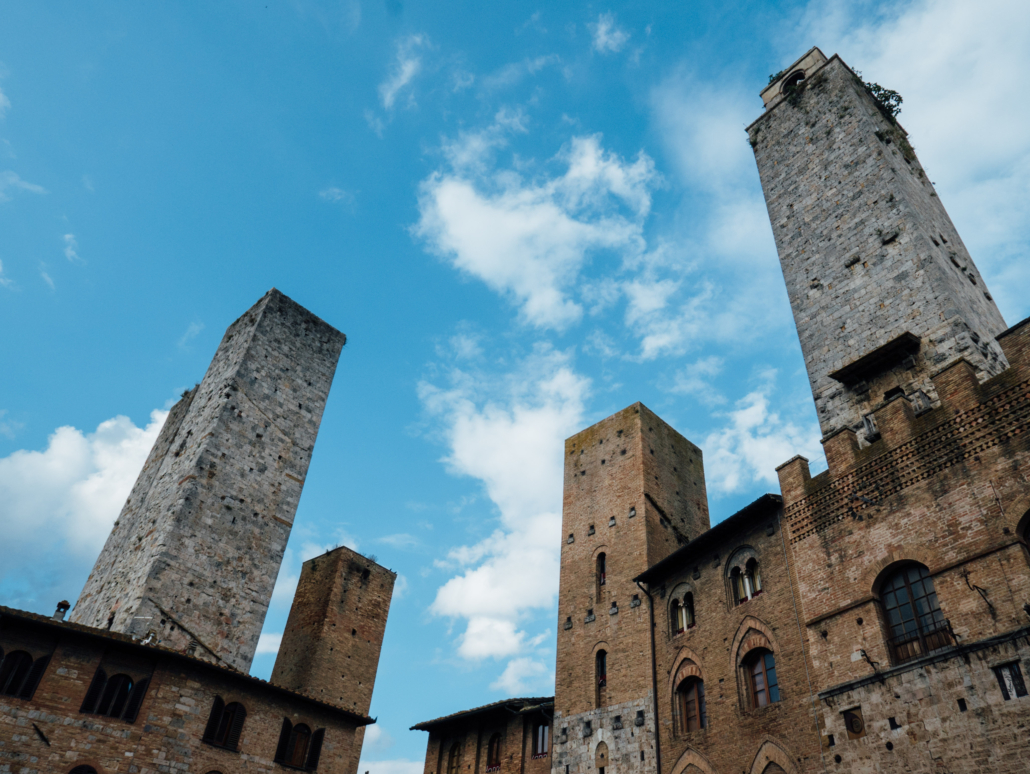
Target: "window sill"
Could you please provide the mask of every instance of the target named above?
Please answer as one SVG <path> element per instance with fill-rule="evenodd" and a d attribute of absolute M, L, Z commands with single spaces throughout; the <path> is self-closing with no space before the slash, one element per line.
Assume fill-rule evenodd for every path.
<path fill-rule="evenodd" d="M 543 759 L 548 757 L 550 753 L 544 752 L 546 753 L 540 753 L 532 755 L 532 759 L 535 760 Z"/>
<path fill-rule="evenodd" d="M 233 748 L 223 745 L 219 744 L 216 742 L 205 739 L 201 739 L 202 743 L 210 747 L 238 755 L 241 751 L 237 748 Z"/>
<path fill-rule="evenodd" d="M 303 766 L 299 767 L 280 761 L 274 761 L 277 765 L 290 770 L 307 772 L 316 771 L 316 769 L 311 769 Z"/>

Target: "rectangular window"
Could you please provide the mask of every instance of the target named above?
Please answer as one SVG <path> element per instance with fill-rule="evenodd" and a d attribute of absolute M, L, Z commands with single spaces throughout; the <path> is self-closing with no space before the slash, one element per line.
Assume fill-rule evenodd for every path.
<path fill-rule="evenodd" d="M 1008 701 L 1012 699 L 1026 696 L 1028 692 L 1021 671 L 1020 666 L 1017 661 L 997 667 L 994 669 L 1004 700 Z"/>

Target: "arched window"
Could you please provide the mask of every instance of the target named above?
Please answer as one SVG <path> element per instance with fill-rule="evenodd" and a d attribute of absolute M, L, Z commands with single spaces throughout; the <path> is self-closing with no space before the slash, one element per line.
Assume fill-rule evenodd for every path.
<path fill-rule="evenodd" d="M 744 667 L 748 677 L 751 707 L 760 708 L 780 700 L 780 693 L 776 671 L 774 654 L 766 649 L 756 649 L 744 660 Z"/>
<path fill-rule="evenodd" d="M 598 554 L 596 561 L 596 577 L 597 595 L 600 599 L 601 590 L 606 584 L 606 554 L 603 552 Z"/>
<path fill-rule="evenodd" d="M 603 741 L 600 741 L 595 750 L 595 766 L 598 774 L 605 774 L 608 764 L 609 756 L 607 744 Z"/>
<path fill-rule="evenodd" d="M 756 559 L 750 558 L 746 564 L 743 572 L 735 566 L 731 574 L 731 581 L 736 604 L 741 604 L 753 598 L 762 592 L 762 587 L 759 564 Z"/>
<path fill-rule="evenodd" d="M 95 768 L 91 766 L 87 765 L 78 765 L 70 770 L 69 774 L 98 774 Z"/>
<path fill-rule="evenodd" d="M 496 733 L 491 736 L 488 746 L 487 767 L 487 772 L 499 771 L 501 762 L 501 754 L 500 750 L 501 744 L 501 733 Z"/>
<path fill-rule="evenodd" d="M 125 674 L 117 674 L 109 678 L 103 669 L 98 669 L 84 699 L 80 712 L 105 716 L 130 722 L 134 722 L 137 716 L 148 686 L 149 681 L 145 679 L 134 682 L 131 677 Z"/>
<path fill-rule="evenodd" d="M 607 654 L 605 650 L 598 650 L 595 656 L 596 696 L 596 707 L 605 706 L 606 702 L 607 670 Z"/>
<path fill-rule="evenodd" d="M 29 653 L 20 650 L 8 653 L 0 662 L 0 695 L 13 696 L 20 696 L 24 685 L 32 668 L 33 660 Z"/>
<path fill-rule="evenodd" d="M 292 767 L 313 771 L 317 769 L 321 749 L 324 737 L 325 729 L 319 729 L 313 733 L 309 726 L 302 723 L 294 725 L 289 718 L 284 718 L 275 757 L 276 762 Z"/>
<path fill-rule="evenodd" d="M 451 747 L 448 759 L 447 774 L 459 774 L 461 746 L 459 742 L 455 742 Z"/>
<path fill-rule="evenodd" d="M 534 759 L 546 757 L 549 753 L 549 725 L 545 722 L 540 722 L 535 725 L 534 730 L 532 753 Z"/>
<path fill-rule="evenodd" d="M 707 724 L 704 685 L 703 681 L 695 677 L 691 677 L 681 682 L 677 690 L 677 697 L 679 705 L 680 723 L 680 732 L 690 732 L 705 728 Z"/>
<path fill-rule="evenodd" d="M 926 567 L 914 564 L 903 568 L 889 576 L 881 586 L 880 596 L 889 630 L 889 643 L 894 663 L 898 664 L 954 644 L 950 628 L 939 606 L 933 582 Z"/>
<path fill-rule="evenodd" d="M 805 73 L 801 70 L 797 70 L 790 74 L 782 83 L 781 92 L 785 94 L 797 89 L 805 79 Z"/>
<path fill-rule="evenodd" d="M 202 740 L 208 744 L 229 749 L 234 751 L 238 749 L 241 732 L 247 713 L 242 704 L 235 702 L 225 705 L 221 697 L 216 696 L 212 708 Z"/>

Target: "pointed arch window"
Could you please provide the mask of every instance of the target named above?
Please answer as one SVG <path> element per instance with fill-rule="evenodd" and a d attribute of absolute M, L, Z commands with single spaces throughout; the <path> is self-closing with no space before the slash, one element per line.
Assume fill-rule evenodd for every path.
<path fill-rule="evenodd" d="M 780 700 L 780 693 L 774 655 L 771 651 L 762 648 L 754 651 L 745 659 L 744 666 L 747 674 L 750 692 L 750 703 L 753 708 L 759 708 L 767 706 Z"/>
<path fill-rule="evenodd" d="M 949 624 L 940 608 L 933 581 L 925 566 L 914 564 L 905 567 L 889 576 L 882 585 L 880 595 L 889 632 L 889 644 L 894 664 L 900 664 L 918 657 L 950 646 L 954 643 Z"/>
<path fill-rule="evenodd" d="M 595 657 L 596 697 L 596 706 L 601 707 L 607 705 L 607 654 L 605 650 L 598 650 Z"/>
<path fill-rule="evenodd" d="M 691 677 L 681 682 L 677 690 L 677 698 L 679 706 L 680 724 L 680 731 L 685 733 L 699 730 L 707 727 L 706 706 L 705 702 L 704 683 L 700 678 Z"/>
<path fill-rule="evenodd" d="M 494 772 L 500 770 L 501 760 L 501 733 L 494 733 L 490 738 L 488 745 L 487 768 L 487 772 Z"/>
<path fill-rule="evenodd" d="M 600 598 L 603 587 L 606 586 L 607 574 L 607 566 L 606 553 L 602 552 L 597 555 L 596 562 L 596 571 L 595 569 L 596 579 L 597 597 Z"/>

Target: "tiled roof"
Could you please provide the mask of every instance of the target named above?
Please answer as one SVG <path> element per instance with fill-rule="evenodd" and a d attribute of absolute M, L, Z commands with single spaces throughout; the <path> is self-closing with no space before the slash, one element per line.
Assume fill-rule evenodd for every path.
<path fill-rule="evenodd" d="M 439 726 L 475 715 L 502 709 L 506 709 L 515 712 L 527 712 L 539 709 L 548 709 L 553 708 L 554 696 L 548 697 L 512 698 L 455 713 L 413 725 L 410 730 L 421 730 L 428 731 Z"/>
<path fill-rule="evenodd" d="M 259 686 L 273 692 L 301 699 L 342 715 L 360 727 L 375 723 L 373 719 L 300 691 L 287 689 L 241 671 L 223 663 L 216 664 L 160 645 L 145 645 L 138 639 L 122 633 L 99 629 L 68 621 L 59 621 L 49 617 L 0 605 L 0 623 L 6 617 L 45 626 L 67 634 L 73 634 L 121 643 L 129 648 L 150 653 L 156 652 L 173 659 L 188 662 L 191 666 L 213 670 L 235 679 Z"/>

